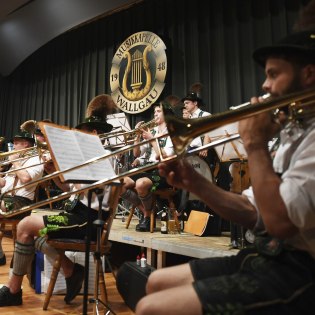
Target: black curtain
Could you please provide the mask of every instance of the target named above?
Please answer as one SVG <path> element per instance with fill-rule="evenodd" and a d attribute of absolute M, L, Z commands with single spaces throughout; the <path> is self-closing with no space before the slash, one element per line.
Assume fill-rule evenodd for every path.
<path fill-rule="evenodd" d="M 227 110 L 229 106 L 236 105 L 248 100 L 251 96 L 263 94 L 260 87 L 263 80 L 263 71 L 251 60 L 252 51 L 257 47 L 269 44 L 292 32 L 292 27 L 301 8 L 308 3 L 308 0 L 233 0 L 211 1 L 197 0 L 193 1 L 181 0 L 145 0 L 128 9 L 103 18 L 66 33 L 53 40 L 37 51 L 21 64 L 10 76 L 0 79 L 0 101 L 1 105 L 0 136 L 5 136 L 8 140 L 18 130 L 21 123 L 30 119 L 39 120 L 50 118 L 56 123 L 72 127 L 83 120 L 88 102 L 97 94 L 110 93 L 109 76 L 112 59 L 116 50 L 125 39 L 135 32 L 150 31 L 160 36 L 167 46 L 168 67 L 165 87 L 161 99 L 172 93 L 182 98 L 187 93 L 191 84 L 200 81 L 203 85 L 202 96 L 206 104 L 204 109 L 213 113 L 221 112 Z M 149 110 L 139 115 L 127 115 L 132 126 L 141 119 L 150 120 L 153 113 Z"/>

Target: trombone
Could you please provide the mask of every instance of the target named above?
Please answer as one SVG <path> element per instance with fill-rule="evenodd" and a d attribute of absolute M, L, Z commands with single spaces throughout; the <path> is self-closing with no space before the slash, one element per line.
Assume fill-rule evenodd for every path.
<path fill-rule="evenodd" d="M 91 159 L 79 165 L 60 171 L 55 172 L 36 181 L 15 188 L 15 190 L 56 177 L 63 173 L 69 172 L 92 163 L 95 163 L 102 159 L 108 158 L 120 153 L 124 153 L 132 149 L 137 146 L 145 144 L 155 140 L 158 144 L 158 138 L 170 136 L 173 143 L 176 154 L 172 156 L 160 159 L 163 161 L 173 161 L 185 155 L 190 155 L 206 149 L 214 147 L 234 140 L 240 137 L 238 134 L 231 135 L 195 149 L 186 151 L 186 148 L 193 139 L 201 135 L 230 123 L 253 116 L 257 114 L 277 109 L 285 106 L 289 106 L 290 112 L 290 119 L 294 121 L 299 121 L 305 118 L 315 116 L 315 89 L 294 93 L 254 105 L 249 105 L 243 106 L 232 111 L 229 111 L 202 118 L 191 120 L 177 118 L 169 115 L 165 115 L 165 119 L 169 133 L 137 144 L 127 146 L 114 152 Z M 3 216 L 13 216 L 15 212 L 25 212 L 59 200 L 67 198 L 73 194 L 77 194 L 92 189 L 100 187 L 126 177 L 156 168 L 159 163 L 159 161 L 145 166 L 133 169 L 115 176 L 98 181 L 86 187 L 70 192 L 65 192 L 59 195 L 13 211 L 9 214 Z"/>

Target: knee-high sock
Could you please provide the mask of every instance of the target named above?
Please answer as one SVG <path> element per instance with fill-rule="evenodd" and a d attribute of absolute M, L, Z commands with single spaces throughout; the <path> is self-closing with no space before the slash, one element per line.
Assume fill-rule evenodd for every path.
<path fill-rule="evenodd" d="M 150 194 L 149 192 L 146 196 L 142 197 L 139 197 L 140 201 L 141 201 L 143 206 L 146 211 L 148 211 L 152 210 L 152 208 L 153 204 L 152 206 L 153 199 L 151 191 Z"/>
<path fill-rule="evenodd" d="M 55 248 L 54 248 L 47 243 L 45 235 L 44 237 L 37 237 L 35 241 L 35 249 L 43 253 L 54 260 L 55 260 L 58 254 L 58 253 Z"/>
<path fill-rule="evenodd" d="M 13 265 L 13 274 L 19 276 L 23 276 L 27 273 L 29 266 L 32 262 L 35 251 L 34 242 L 28 243 L 21 243 L 17 241 L 16 241 L 14 254 Z"/>
<path fill-rule="evenodd" d="M 121 198 L 129 202 L 134 206 L 138 206 L 141 202 L 136 192 L 130 189 L 127 189 L 121 196 Z"/>

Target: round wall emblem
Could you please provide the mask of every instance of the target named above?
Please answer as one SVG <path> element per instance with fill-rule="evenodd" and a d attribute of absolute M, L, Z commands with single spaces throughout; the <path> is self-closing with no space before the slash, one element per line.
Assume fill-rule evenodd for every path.
<path fill-rule="evenodd" d="M 162 91 L 165 85 L 164 81 L 167 69 L 166 47 L 163 41 L 155 33 L 143 31 L 132 35 L 125 40 L 117 50 L 112 61 L 112 66 L 110 74 L 110 85 L 113 99 L 119 108 L 124 112 L 135 114 L 142 112 L 148 109 L 152 104 L 156 102 Z"/>

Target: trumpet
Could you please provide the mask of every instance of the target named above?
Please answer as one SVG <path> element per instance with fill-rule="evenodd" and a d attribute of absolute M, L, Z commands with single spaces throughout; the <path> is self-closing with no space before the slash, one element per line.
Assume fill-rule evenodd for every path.
<path fill-rule="evenodd" d="M 62 174 L 113 156 L 117 154 L 122 154 L 138 146 L 155 141 L 158 143 L 159 138 L 163 137 L 170 136 L 172 140 L 176 154 L 170 157 L 161 158 L 162 161 L 173 161 L 183 156 L 183 154 L 188 155 L 232 141 L 238 138 L 238 134 L 214 141 L 198 148 L 186 152 L 186 148 L 193 139 L 212 130 L 233 122 L 282 107 L 289 106 L 291 120 L 299 122 L 306 118 L 315 116 L 315 89 L 312 89 L 269 100 L 265 102 L 254 105 L 243 106 L 232 111 L 229 111 L 201 118 L 191 120 L 175 118 L 175 116 L 165 115 L 165 118 L 169 133 L 144 141 L 139 144 L 128 145 L 114 152 L 94 158 L 74 167 L 55 172 L 40 179 L 15 188 L 13 191 L 54 178 Z M 133 169 L 105 179 L 96 182 L 84 188 L 70 192 L 61 194 L 33 204 L 14 211 L 25 212 L 53 202 L 67 198 L 71 195 L 110 184 L 117 180 L 156 168 L 159 162 L 154 163 Z M 9 214 L 5 215 L 1 215 L 9 217 L 14 215 Z"/>

